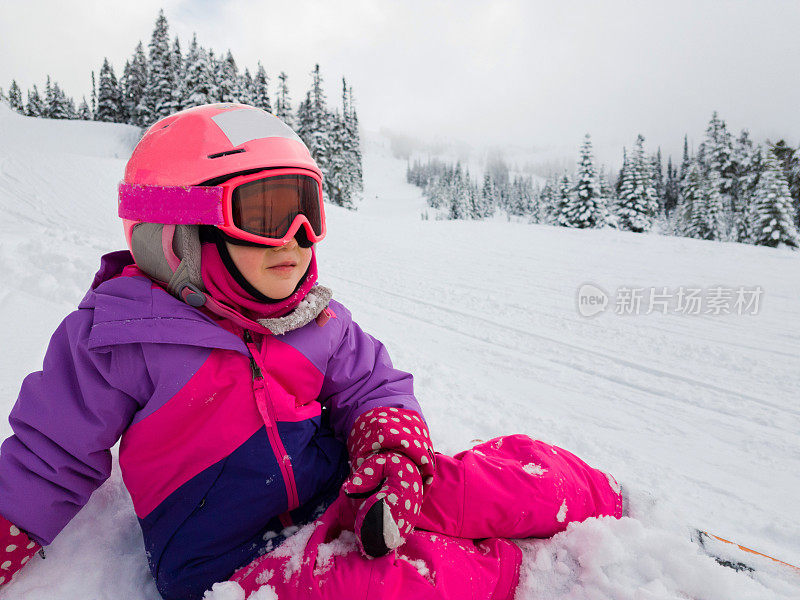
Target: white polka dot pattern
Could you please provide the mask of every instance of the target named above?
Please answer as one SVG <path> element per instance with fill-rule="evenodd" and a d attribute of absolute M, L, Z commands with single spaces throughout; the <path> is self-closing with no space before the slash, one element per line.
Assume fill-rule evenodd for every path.
<path fill-rule="evenodd" d="M 30 540 L 24 532 L 0 515 L 0 586 L 10 582 L 17 571 L 25 565 L 40 548 L 38 544 Z"/>
<path fill-rule="evenodd" d="M 412 411 L 392 407 L 373 409 L 361 415 L 353 426 L 347 442 L 351 463 L 352 474 L 343 486 L 343 491 L 357 502 L 356 531 L 360 540 L 360 527 L 366 514 L 376 502 L 382 501 L 395 523 L 402 537 L 407 536 L 413 529 L 421 510 L 424 490 L 432 484 L 435 472 L 435 457 L 427 428 L 421 417 Z"/>

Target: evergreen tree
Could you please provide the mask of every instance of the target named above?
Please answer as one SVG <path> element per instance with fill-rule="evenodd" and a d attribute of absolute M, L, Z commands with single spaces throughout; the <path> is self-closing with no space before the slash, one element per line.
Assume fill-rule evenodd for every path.
<path fill-rule="evenodd" d="M 77 110 L 77 118 L 83 120 L 89 121 L 92 120 L 92 115 L 87 101 L 84 95 L 82 101 Z"/>
<path fill-rule="evenodd" d="M 198 45 L 195 34 L 192 41 L 185 63 L 186 74 L 185 80 L 186 95 L 183 102 L 183 109 L 215 102 L 218 96 L 218 92 L 214 82 L 209 56 L 206 50 Z"/>
<path fill-rule="evenodd" d="M 497 202 L 497 190 L 491 175 L 487 171 L 484 175 L 483 185 L 481 189 L 481 203 L 480 205 L 482 209 L 480 218 L 484 218 L 491 217 L 494 213 Z"/>
<path fill-rule="evenodd" d="M 619 197 L 626 174 L 629 166 L 627 150 L 624 146 L 623 149 L 623 159 L 622 166 L 617 177 L 615 188 L 616 196 Z"/>
<path fill-rule="evenodd" d="M 458 161 L 448 195 L 448 211 L 447 218 L 453 220 L 460 220 L 468 218 L 469 212 L 469 192 L 466 179 L 463 174 L 460 162 Z"/>
<path fill-rule="evenodd" d="M 348 133 L 348 141 L 347 150 L 350 154 L 353 183 L 353 188 L 356 195 L 359 195 L 363 190 L 363 166 L 358 115 L 355 105 L 352 86 L 348 87 L 343 79 L 343 86 L 347 87 L 347 100 L 346 125 Z"/>
<path fill-rule="evenodd" d="M 93 70 L 91 73 L 91 110 L 94 120 L 97 120 L 97 93 L 95 73 Z"/>
<path fill-rule="evenodd" d="M 8 97 L 9 104 L 12 109 L 21 114 L 25 114 L 25 108 L 23 104 L 22 95 L 21 91 L 15 80 L 13 79 L 9 88 Z"/>
<path fill-rule="evenodd" d="M 239 88 L 239 101 L 244 104 L 255 106 L 254 97 L 254 81 L 248 67 L 244 72 L 240 77 L 238 84 Z"/>
<path fill-rule="evenodd" d="M 724 121 L 720 118 L 715 110 L 706 131 L 706 138 L 703 145 L 705 153 L 703 166 L 706 172 L 714 169 L 720 176 L 720 193 L 729 198 L 735 177 L 735 171 L 732 159 L 733 150 L 731 136 Z"/>
<path fill-rule="evenodd" d="M 45 94 L 42 115 L 42 117 L 51 118 L 51 112 L 54 102 L 54 97 L 52 84 L 49 74 L 46 79 Z"/>
<path fill-rule="evenodd" d="M 276 100 L 275 115 L 290 127 L 294 128 L 295 124 L 287 80 L 288 76 L 285 72 L 281 72 L 279 76 L 279 82 Z"/>
<path fill-rule="evenodd" d="M 587 132 L 582 147 L 577 172 L 577 181 L 574 194 L 570 195 L 570 203 L 562 207 L 560 223 L 565 226 L 577 228 L 592 228 L 601 226 L 604 219 L 604 204 L 601 194 L 594 162 L 591 139 Z"/>
<path fill-rule="evenodd" d="M 638 135 L 635 151 L 628 161 L 628 167 L 625 171 L 619 194 L 618 209 L 619 225 L 621 229 L 637 232 L 649 231 L 652 227 L 658 208 L 658 204 L 651 179 L 652 171 L 650 163 L 646 160 L 643 145 L 645 137 Z"/>
<path fill-rule="evenodd" d="M 27 116 L 40 117 L 44 115 L 44 105 L 36 85 L 34 83 L 32 91 L 29 90 L 27 94 L 27 101 L 25 113 Z"/>
<path fill-rule="evenodd" d="M 664 210 L 665 202 L 665 185 L 662 166 L 663 162 L 660 146 L 656 154 L 651 157 L 652 167 L 652 177 L 653 185 L 660 210 Z"/>
<path fill-rule="evenodd" d="M 748 206 L 750 202 L 758 174 L 759 165 L 755 161 L 755 150 L 748 131 L 743 129 L 734 146 L 731 159 L 734 166 L 736 176 L 731 187 L 732 215 L 731 236 L 735 241 L 746 242 L 753 236 L 749 228 Z"/>
<path fill-rule="evenodd" d="M 252 82 L 252 99 L 253 105 L 263 109 L 268 112 L 272 112 L 268 89 L 268 85 L 269 81 L 265 69 L 259 60 L 255 76 Z"/>
<path fill-rule="evenodd" d="M 125 122 L 143 127 L 151 123 L 153 119 L 143 101 L 148 80 L 148 73 L 147 60 L 141 40 L 137 45 L 131 60 L 127 62 L 120 86 L 123 118 Z"/>
<path fill-rule="evenodd" d="M 158 120 L 174 112 L 175 108 L 175 102 L 173 98 L 173 91 L 175 87 L 175 74 L 172 63 L 172 54 L 170 46 L 167 20 L 162 9 L 159 13 L 151 38 L 149 46 L 148 81 L 144 95 L 144 102 L 152 120 Z"/>
<path fill-rule="evenodd" d="M 677 170 L 673 167 L 671 157 L 671 155 L 668 160 L 666 181 L 664 187 L 664 204 L 665 212 L 668 214 L 672 213 L 678 204 L 679 194 L 679 180 Z"/>
<path fill-rule="evenodd" d="M 573 204 L 572 184 L 566 170 L 559 181 L 556 194 L 557 216 L 557 224 L 563 226 L 571 226 L 568 215 Z"/>
<path fill-rule="evenodd" d="M 780 161 L 789 187 L 789 191 L 798 215 L 798 219 L 800 219 L 800 150 L 790 147 L 784 140 L 780 140 L 774 144 L 770 144 L 770 149 Z M 796 225 L 800 226 L 800 220 L 798 220 Z"/>
<path fill-rule="evenodd" d="M 312 72 L 312 86 L 298 111 L 298 125 L 297 132 L 308 148 L 322 172 L 326 187 L 329 185 L 328 178 L 330 171 L 332 136 L 332 131 L 334 123 L 333 115 L 327 111 L 327 101 L 323 88 L 319 65 L 317 64 Z M 325 189 L 326 194 L 330 197 L 334 195 L 331 189 Z"/>
<path fill-rule="evenodd" d="M 606 175 L 605 166 L 603 166 L 599 171 L 598 180 L 598 184 L 600 191 L 600 208 L 601 206 L 600 218 L 597 225 L 599 227 L 606 225 L 609 218 L 609 213 L 612 207 L 615 206 L 616 200 L 614 189 L 610 184 Z"/>
<path fill-rule="evenodd" d="M 173 74 L 174 84 L 172 92 L 172 101 L 175 111 L 183 109 L 183 102 L 186 97 L 185 76 L 185 66 L 179 39 L 177 34 L 174 39 L 171 51 L 171 65 Z"/>
<path fill-rule="evenodd" d="M 239 102 L 239 97 L 240 93 L 238 68 L 230 50 L 228 50 L 226 57 L 217 63 L 217 69 L 216 71 L 220 102 L 231 103 Z"/>
<path fill-rule="evenodd" d="M 700 210 L 703 203 L 704 183 L 701 166 L 695 161 L 690 161 L 686 167 L 684 180 L 681 189 L 679 204 L 677 208 L 678 215 L 676 232 L 682 236 L 696 238 L 700 237 L 698 225 L 700 221 L 695 215 L 696 210 Z"/>
<path fill-rule="evenodd" d="M 120 122 L 121 105 L 117 80 L 112 67 L 106 57 L 99 75 L 98 105 L 95 117 L 96 121 L 113 122 Z"/>
<path fill-rule="evenodd" d="M 722 240 L 725 234 L 724 215 L 726 197 L 722 190 L 724 185 L 721 174 L 712 168 L 702 180 L 699 202 L 695 204 L 693 213 L 695 237 L 710 240 Z"/>
<path fill-rule="evenodd" d="M 683 155 L 680 170 L 679 181 L 683 182 L 688 174 L 689 166 L 690 168 L 691 159 L 688 148 L 688 135 L 685 135 L 684 138 Z"/>
<path fill-rule="evenodd" d="M 46 108 L 50 118 L 57 119 L 71 119 L 75 117 L 75 111 L 74 102 L 67 98 L 65 94 L 57 82 L 53 82 L 51 89 L 50 105 Z"/>
<path fill-rule="evenodd" d="M 768 151 L 764 164 L 764 168 L 754 193 L 754 207 L 752 228 L 755 244 L 774 247 L 787 246 L 797 249 L 800 245 L 800 239 L 796 225 L 794 211 L 787 181 L 780 161 L 772 151 Z"/>

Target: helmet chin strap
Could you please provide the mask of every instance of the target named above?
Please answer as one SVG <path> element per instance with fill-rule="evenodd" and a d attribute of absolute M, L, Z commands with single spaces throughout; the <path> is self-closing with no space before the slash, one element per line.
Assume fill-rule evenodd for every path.
<path fill-rule="evenodd" d="M 317 317 L 327 306 L 332 296 L 330 290 L 322 286 L 315 286 L 291 313 L 282 317 L 251 320 L 236 310 L 211 296 L 203 285 L 201 267 L 201 245 L 198 225 L 166 225 L 150 223 L 140 223 L 133 229 L 131 241 L 132 252 L 138 268 L 155 280 L 165 285 L 168 292 L 177 298 L 196 308 L 201 307 L 246 329 L 265 334 L 281 334 L 304 325 Z"/>

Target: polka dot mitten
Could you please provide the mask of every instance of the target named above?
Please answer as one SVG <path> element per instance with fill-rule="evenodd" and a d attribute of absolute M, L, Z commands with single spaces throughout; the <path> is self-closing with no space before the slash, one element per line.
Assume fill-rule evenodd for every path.
<path fill-rule="evenodd" d="M 42 546 L 33 541 L 21 530 L 0 515 L 0 586 L 9 583 L 13 577 L 31 558 Z"/>
<path fill-rule="evenodd" d="M 421 511 L 423 492 L 432 482 L 435 470 L 435 458 L 426 424 L 416 412 L 404 409 L 379 407 L 360 415 L 354 425 L 347 442 L 351 465 L 351 476 L 343 483 L 343 490 L 355 503 L 356 517 L 354 530 L 366 555 L 375 557 L 382 556 L 400 546 L 413 528 Z"/>

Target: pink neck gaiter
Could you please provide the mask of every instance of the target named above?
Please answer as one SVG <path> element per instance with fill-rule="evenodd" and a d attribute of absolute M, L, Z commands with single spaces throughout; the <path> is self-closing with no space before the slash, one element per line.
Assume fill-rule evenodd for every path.
<path fill-rule="evenodd" d="M 256 300 L 238 284 L 225 266 L 214 243 L 203 243 L 201 251 L 201 269 L 202 281 L 212 298 L 229 306 L 249 319 L 282 317 L 292 311 L 305 297 L 317 280 L 317 268 L 315 250 L 312 246 L 312 257 L 307 273 L 296 291 L 288 297 L 278 302 L 272 303 L 263 303 Z"/>

